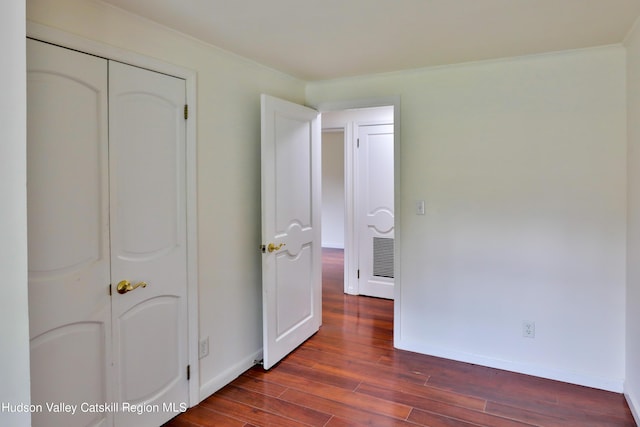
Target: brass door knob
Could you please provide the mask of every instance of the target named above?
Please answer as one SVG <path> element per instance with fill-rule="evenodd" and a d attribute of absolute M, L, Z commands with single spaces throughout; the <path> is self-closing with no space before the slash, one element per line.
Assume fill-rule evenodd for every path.
<path fill-rule="evenodd" d="M 287 246 L 286 245 L 285 243 L 280 243 L 280 244 L 276 246 L 275 244 L 271 243 L 270 242 L 267 248 L 267 249 L 269 253 L 280 250 L 283 246 Z"/>
<path fill-rule="evenodd" d="M 127 280 L 121 280 L 117 285 L 117 292 L 121 294 L 124 294 L 133 290 L 139 287 L 146 287 L 148 283 L 144 282 L 139 282 L 134 285 L 130 285 L 132 284 Z"/>

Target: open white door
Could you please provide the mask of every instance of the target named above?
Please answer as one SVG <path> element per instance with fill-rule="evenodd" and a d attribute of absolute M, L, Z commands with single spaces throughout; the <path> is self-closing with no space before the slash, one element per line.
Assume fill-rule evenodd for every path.
<path fill-rule="evenodd" d="M 263 344 L 263 367 L 269 369 L 317 331 L 321 324 L 322 311 L 321 272 L 321 130 L 319 113 L 315 110 L 265 95 L 261 96 L 262 153 L 262 228 Z"/>

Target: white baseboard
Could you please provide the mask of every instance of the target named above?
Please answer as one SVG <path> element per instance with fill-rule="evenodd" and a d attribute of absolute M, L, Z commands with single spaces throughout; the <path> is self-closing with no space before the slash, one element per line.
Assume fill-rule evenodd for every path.
<path fill-rule="evenodd" d="M 509 361 L 468 353 L 425 345 L 421 343 L 409 342 L 405 340 L 400 340 L 394 344 L 400 349 L 419 353 L 498 369 L 574 384 L 619 393 L 623 393 L 624 383 L 624 379 L 610 379 L 591 376 L 573 372 L 553 369 L 532 364 Z"/>
<path fill-rule="evenodd" d="M 344 244 L 342 243 L 330 243 L 332 242 L 324 243 L 323 241 L 322 246 L 322 248 L 337 249 L 344 249 Z"/>
<path fill-rule="evenodd" d="M 200 399 L 198 404 L 234 380 L 247 370 L 256 364 L 255 360 L 262 360 L 262 348 L 261 350 L 250 356 L 240 361 L 208 381 L 200 387 Z"/>
<path fill-rule="evenodd" d="M 629 407 L 635 420 L 636 424 L 640 426 L 640 401 L 634 398 L 634 396 L 627 390 L 624 394 Z"/>

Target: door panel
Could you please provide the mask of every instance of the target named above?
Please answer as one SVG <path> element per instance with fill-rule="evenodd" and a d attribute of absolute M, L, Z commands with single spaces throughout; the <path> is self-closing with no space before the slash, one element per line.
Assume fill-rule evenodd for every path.
<path fill-rule="evenodd" d="M 123 354 L 137 354 L 144 355 L 149 341 L 161 343 L 169 348 L 173 347 L 177 348 L 180 344 L 180 332 L 176 326 L 180 323 L 174 321 L 180 314 L 180 299 L 175 297 L 156 297 L 137 305 L 122 315 L 119 320 L 121 335 L 121 350 Z M 153 399 L 155 394 L 163 394 L 181 380 L 183 371 L 180 367 L 179 353 L 174 351 L 164 351 L 156 354 L 151 357 L 124 357 L 121 362 L 123 401 L 132 402 L 141 402 Z M 175 369 L 166 369 L 167 365 Z"/>
<path fill-rule="evenodd" d="M 359 160 L 358 204 L 360 223 L 360 273 L 359 294 L 390 299 L 394 299 L 394 257 L 394 134 L 393 125 L 359 126 Z"/>
<path fill-rule="evenodd" d="M 276 301 L 277 325 L 276 330 L 277 336 L 276 340 L 294 330 L 296 326 L 305 321 L 310 319 L 314 313 L 312 307 L 314 294 L 312 288 L 308 286 L 298 286 L 299 277 L 302 277 L 310 271 L 312 271 L 312 250 L 309 244 L 295 254 L 298 254 L 293 257 L 289 254 L 288 250 L 276 254 L 276 268 L 280 285 L 276 290 L 277 294 Z"/>
<path fill-rule="evenodd" d="M 47 403 L 60 402 L 81 406 L 84 402 L 99 403 L 110 402 L 106 397 L 106 374 L 105 370 L 106 358 L 104 322 L 81 322 L 60 327 L 40 335 L 31 341 L 31 358 L 32 394 L 35 399 L 31 403 L 43 405 L 43 411 L 32 413 L 33 426 L 106 426 L 110 424 L 105 413 L 90 413 L 79 410 L 74 413 L 57 413 L 47 407 Z"/>
<path fill-rule="evenodd" d="M 185 236 L 178 234 L 184 217 L 179 209 L 184 205 L 178 187 L 184 184 L 181 177 L 184 146 L 184 119 L 175 117 L 183 110 L 184 96 L 180 90 L 184 85 L 183 81 L 175 79 L 177 84 L 177 99 L 163 99 L 161 94 L 152 92 L 154 83 L 146 91 L 139 87 L 141 82 L 133 82 L 121 93 L 113 93 L 121 88 L 117 85 L 112 92 L 112 111 L 117 116 L 113 119 L 111 148 L 112 164 L 116 173 L 112 178 L 112 185 L 117 217 L 112 235 L 119 245 L 115 249 L 118 258 L 160 257 L 167 252 L 177 248 L 184 242 L 177 240 Z M 111 81 L 127 79 L 128 75 L 120 69 L 126 65 L 111 62 Z M 151 74 L 149 71 L 129 67 L 137 74 Z M 160 80 L 173 79 L 156 73 L 151 73 Z"/>
<path fill-rule="evenodd" d="M 314 110 L 271 97 L 262 95 L 262 238 L 265 246 L 262 265 L 263 277 L 263 363 L 265 370 L 271 367 L 317 331 L 321 323 L 321 246 L 320 223 L 321 178 L 320 149 L 320 122 L 318 113 Z M 274 245 L 277 249 L 269 250 L 268 244 Z"/>
<path fill-rule="evenodd" d="M 46 406 L 46 402 L 62 402 L 79 405 L 84 402 L 104 403 L 112 400 L 110 377 L 107 372 L 111 361 L 111 309 L 108 288 L 110 281 L 109 266 L 107 140 L 107 64 L 106 60 L 27 39 L 28 71 L 28 116 L 27 169 L 28 191 L 29 309 L 30 318 L 32 403 Z M 103 426 L 111 424 L 111 413 L 53 413 L 46 411 L 32 413 L 32 425 L 46 427 Z"/>
<path fill-rule="evenodd" d="M 180 79 L 111 61 L 109 65 L 110 121 L 110 182 L 112 230 L 111 236 L 112 272 L 114 286 L 122 280 L 128 280 L 133 285 L 142 281 L 147 284 L 123 294 L 113 291 L 113 328 L 115 361 L 118 383 L 116 399 L 131 405 L 143 404 L 154 410 L 141 416 L 123 411 L 116 414 L 116 425 L 124 426 L 158 425 L 176 415 L 163 409 L 163 404 L 172 403 L 179 407 L 188 403 L 187 356 L 187 308 L 185 162 L 185 120 L 183 114 L 185 99 L 185 81 Z"/>

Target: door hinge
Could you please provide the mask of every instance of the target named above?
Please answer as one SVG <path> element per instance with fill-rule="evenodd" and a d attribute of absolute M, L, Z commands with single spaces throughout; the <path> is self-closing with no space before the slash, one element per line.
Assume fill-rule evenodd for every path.
<path fill-rule="evenodd" d="M 188 119 L 188 106 L 186 103 L 184 106 L 184 118 L 185 120 Z"/>
<path fill-rule="evenodd" d="M 109 296 L 112 296 L 112 284 L 109 284 L 108 288 L 108 292 Z"/>
<path fill-rule="evenodd" d="M 190 365 L 188 365 L 187 368 L 187 379 L 189 382 L 190 378 Z"/>
<path fill-rule="evenodd" d="M 360 146 L 360 140 L 361 139 L 357 138 L 357 148 L 361 147 Z"/>
<path fill-rule="evenodd" d="M 361 278 L 360 277 L 360 271 L 358 268 L 357 273 L 357 279 Z"/>

